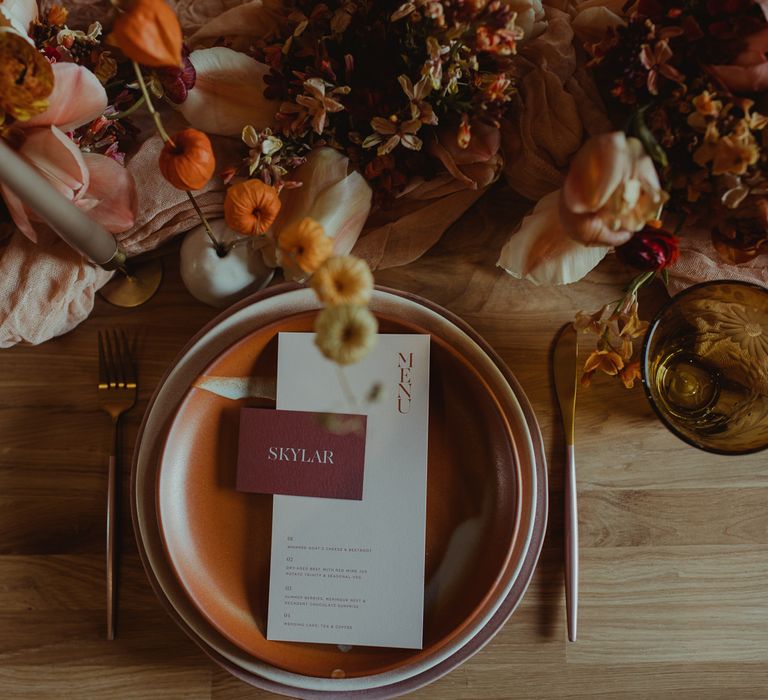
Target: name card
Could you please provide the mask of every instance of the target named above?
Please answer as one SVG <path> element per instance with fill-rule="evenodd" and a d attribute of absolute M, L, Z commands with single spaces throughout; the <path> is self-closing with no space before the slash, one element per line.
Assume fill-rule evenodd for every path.
<path fill-rule="evenodd" d="M 241 410 L 236 487 L 238 491 L 272 494 L 358 500 L 362 498 L 363 490 L 366 432 L 366 416 L 335 415 L 300 411 L 245 408 Z"/>

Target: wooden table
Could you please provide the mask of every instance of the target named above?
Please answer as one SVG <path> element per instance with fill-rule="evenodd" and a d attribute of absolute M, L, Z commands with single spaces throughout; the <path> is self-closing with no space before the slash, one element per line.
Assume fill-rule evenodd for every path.
<path fill-rule="evenodd" d="M 538 415 L 550 461 L 550 517 L 546 541 L 534 580 L 520 608 L 488 647 L 443 680 L 412 695 L 420 699 L 521 698 L 768 698 L 768 460 L 765 453 L 736 459 L 710 455 L 683 444 L 657 422 L 639 388 L 629 392 L 606 378 L 579 395 L 577 441 L 581 542 L 580 638 L 574 645 L 566 642 L 562 563 L 563 443 L 548 372 L 548 351 L 555 331 L 579 309 L 592 309 L 617 296 L 619 276 L 609 262 L 578 284 L 562 288 L 539 288 L 511 279 L 494 266 L 504 236 L 493 223 L 521 212 L 503 193 L 492 193 L 453 227 L 436 247 L 414 265 L 376 273 L 377 282 L 421 294 L 463 317 L 488 340 L 518 376 Z M 126 465 L 146 403 L 163 372 L 189 338 L 217 312 L 195 301 L 183 288 L 172 253 L 161 290 L 147 305 L 135 310 L 115 309 L 99 299 L 92 317 L 72 333 L 42 345 L 0 351 L 0 698 L 264 699 L 278 697 L 248 687 L 217 668 L 172 622 L 155 598 L 141 568 L 129 518 L 127 468 L 124 473 L 120 621 L 117 641 L 105 641 L 104 580 L 104 516 L 109 423 L 96 405 L 96 329 L 117 324 L 137 329 L 142 337 L 140 401 L 125 421 Z M 646 316 L 664 293 L 659 290 L 645 306 Z"/>

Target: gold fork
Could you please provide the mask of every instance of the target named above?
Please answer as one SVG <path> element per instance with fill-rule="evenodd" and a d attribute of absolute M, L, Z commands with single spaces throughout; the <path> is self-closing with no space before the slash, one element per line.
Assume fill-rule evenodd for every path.
<path fill-rule="evenodd" d="M 116 577 L 117 544 L 116 532 L 119 521 L 119 504 L 118 493 L 120 469 L 120 417 L 135 405 L 137 394 L 137 384 L 135 367 L 132 359 L 127 336 L 124 332 L 108 331 L 100 332 L 98 337 L 99 372 L 98 385 L 99 407 L 111 416 L 113 428 L 113 445 L 109 460 L 106 537 L 107 607 L 107 639 L 112 640 L 115 636 L 115 625 L 117 592 Z"/>

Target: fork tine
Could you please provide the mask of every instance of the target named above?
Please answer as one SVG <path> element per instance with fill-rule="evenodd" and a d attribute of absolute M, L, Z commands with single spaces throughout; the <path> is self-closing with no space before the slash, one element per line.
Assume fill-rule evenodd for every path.
<path fill-rule="evenodd" d="M 114 358 L 116 369 L 118 376 L 118 387 L 124 387 L 126 383 L 125 361 L 123 355 L 122 348 L 118 332 L 119 331 L 112 329 L 112 337 L 114 352 L 115 353 Z"/>
<path fill-rule="evenodd" d="M 111 341 L 110 332 L 108 329 L 104 334 L 105 343 L 106 363 L 109 387 L 113 387 L 117 385 L 118 380 L 114 355 Z"/>
<path fill-rule="evenodd" d="M 98 331 L 98 381 L 100 386 L 104 385 L 105 386 L 109 384 L 108 369 L 105 355 L 104 338 L 102 331 Z"/>
<path fill-rule="evenodd" d="M 121 347 L 121 352 L 123 359 L 126 383 L 131 383 L 135 384 L 135 367 L 130 347 L 128 336 L 125 331 L 121 329 L 120 333 Z"/>

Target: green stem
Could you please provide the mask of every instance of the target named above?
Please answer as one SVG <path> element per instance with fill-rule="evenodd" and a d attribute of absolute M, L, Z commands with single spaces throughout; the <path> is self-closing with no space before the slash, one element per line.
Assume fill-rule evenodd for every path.
<path fill-rule="evenodd" d="M 165 129 L 160 115 L 155 108 L 152 101 L 139 65 L 133 60 L 133 64 L 136 77 L 148 110 L 154 121 L 159 134 L 164 142 L 164 143 L 173 145 L 173 141 L 168 134 Z"/>
<path fill-rule="evenodd" d="M 616 314 L 622 306 L 626 306 L 628 301 L 629 300 L 635 297 L 640 288 L 655 277 L 656 272 L 652 270 L 640 274 L 633 279 L 626 291 L 625 296 L 618 301 L 612 313 L 612 314 Z"/>
<path fill-rule="evenodd" d="M 146 101 L 144 96 L 142 95 L 132 106 L 123 111 L 117 113 L 113 115 L 108 116 L 107 119 L 112 120 L 117 120 L 126 117 L 130 115 L 143 105 Z"/>
<path fill-rule="evenodd" d="M 229 251 L 231 247 L 224 244 L 218 241 L 213 232 L 207 219 L 198 204 L 191 191 L 186 190 L 186 193 L 195 210 L 202 222 L 205 230 L 215 249 L 217 254 L 221 257 L 224 257 Z"/>

